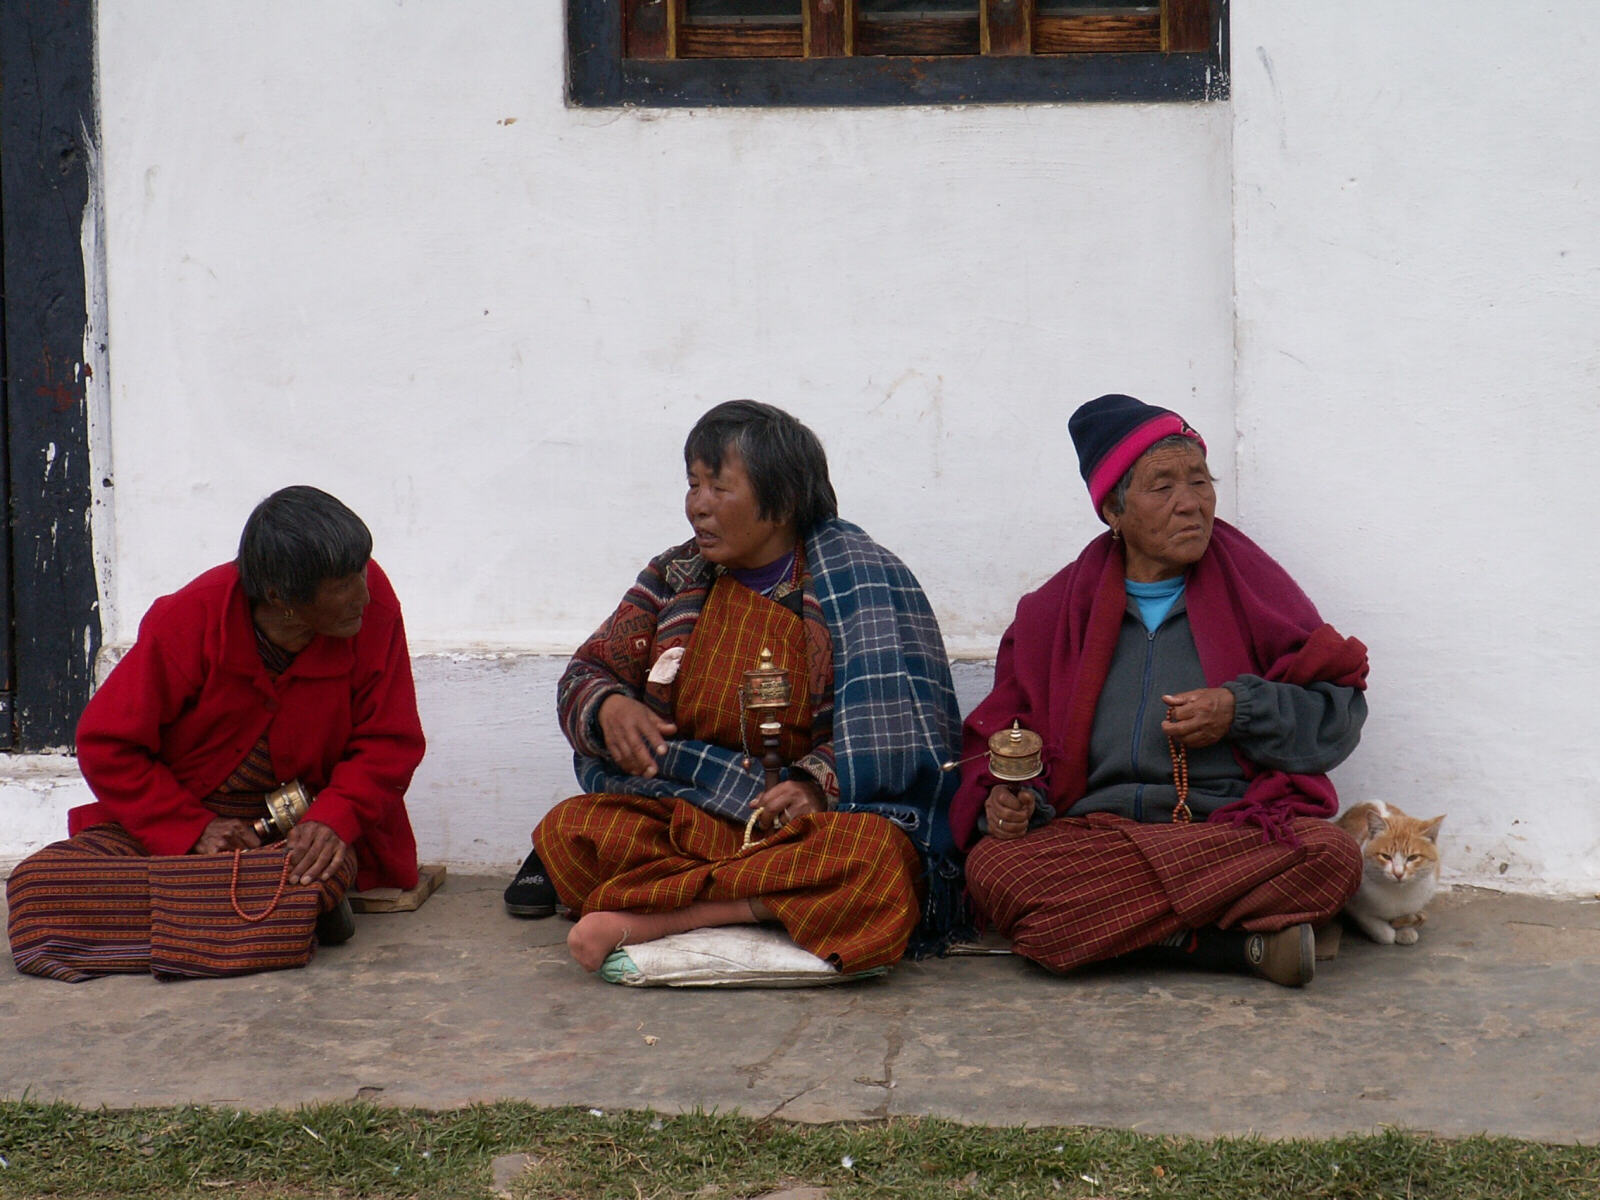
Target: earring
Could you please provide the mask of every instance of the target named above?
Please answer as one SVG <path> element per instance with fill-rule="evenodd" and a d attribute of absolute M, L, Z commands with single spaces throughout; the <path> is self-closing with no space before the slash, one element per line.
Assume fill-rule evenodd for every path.
<path fill-rule="evenodd" d="M 283 611 L 283 615 L 285 619 L 292 619 L 294 616 L 293 608 L 285 607 Z"/>
<path fill-rule="evenodd" d="M 1120 541 L 1122 536 L 1118 527 L 1112 527 L 1111 532 L 1111 536 L 1114 543 Z"/>

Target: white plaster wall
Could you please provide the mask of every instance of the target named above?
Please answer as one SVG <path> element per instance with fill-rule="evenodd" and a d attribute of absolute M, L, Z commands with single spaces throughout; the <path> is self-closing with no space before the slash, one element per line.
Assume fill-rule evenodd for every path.
<path fill-rule="evenodd" d="M 1586 527 L 1600 364 L 1600 103 L 1586 75 L 1600 38 L 1600 6 L 1568 0 L 1508 10 L 1491 0 L 1234 0 L 1232 105 L 735 112 L 578 112 L 561 105 L 562 33 L 554 7 L 510 3 L 144 3 L 99 12 L 108 370 L 97 370 L 96 455 L 114 483 L 101 510 L 108 640 L 127 641 L 150 599 L 229 555 L 244 513 L 259 496 L 291 480 L 321 483 L 365 514 L 407 606 L 430 750 L 411 800 L 425 855 L 461 865 L 510 865 L 535 818 L 571 785 L 550 702 L 565 651 L 606 612 L 644 557 L 680 537 L 678 444 L 699 411 L 734 394 L 772 399 L 810 420 L 829 446 L 845 511 L 901 553 L 923 577 L 958 654 L 989 655 L 1017 595 L 1068 558 L 1094 528 L 1071 465 L 1064 418 L 1078 400 L 1114 387 L 1180 407 L 1209 435 L 1223 507 L 1284 561 L 1333 621 L 1373 647 L 1372 716 L 1361 751 L 1337 776 L 1347 800 L 1378 795 L 1425 813 L 1444 811 L 1451 879 L 1584 893 L 1600 886 L 1587 682 L 1600 640 L 1586 602 L 1599 580 Z M 12 761 L 0 782 L 0 863 L 51 837 L 83 789 L 66 763 Z M 969 704 L 985 685 L 981 662 L 958 671 Z"/>
<path fill-rule="evenodd" d="M 906 559 L 922 578 L 957 653 L 990 656 L 1019 594 L 1056 570 L 1096 528 L 1076 475 L 1064 421 L 1078 401 L 1114 389 L 1181 407 L 1203 429 L 1231 426 L 1231 259 L 1227 105 L 728 111 L 578 111 L 564 107 L 561 7 L 504 0 L 102 4 L 98 32 L 109 371 L 95 426 L 112 484 L 102 519 L 107 641 L 127 643 L 150 600 L 228 556 L 254 501 L 290 481 L 320 484 L 363 513 L 405 604 L 430 748 L 411 801 L 425 856 L 462 864 L 517 862 L 535 818 L 572 786 L 551 703 L 563 657 L 609 611 L 646 557 L 683 538 L 681 439 L 705 407 L 742 394 L 784 405 L 814 426 L 828 446 L 843 510 Z M 0 858 L 26 851 L 13 826 L 0 833 Z M 983 667 L 964 672 L 966 692 L 983 691 Z"/>
<path fill-rule="evenodd" d="M 1509 6 L 1491 0 L 1232 0 L 1239 517 L 1289 565 L 1330 619 L 1372 647 L 1371 716 L 1362 748 L 1338 778 L 1347 800 L 1379 795 L 1423 816 L 1447 811 L 1445 846 L 1457 878 L 1529 889 L 1592 893 L 1600 883 L 1600 758 L 1591 752 L 1600 624 L 1595 618 L 1594 457 L 1600 429 L 1600 98 L 1591 81 L 1600 45 L 1600 7 L 1587 0 Z"/>
<path fill-rule="evenodd" d="M 1112 388 L 1169 400 L 1221 425 L 1231 410 L 1226 106 L 1104 106 L 844 111 L 582 112 L 562 106 L 564 30 L 557 6 L 514 2 L 194 4 L 103 5 L 100 37 L 117 503 L 113 639 L 127 638 L 149 599 L 230 553 L 243 515 L 260 495 L 289 480 L 323 483 L 370 519 L 420 645 L 568 650 L 610 608 L 645 557 L 682 537 L 680 442 L 694 418 L 714 401 L 747 394 L 787 406 L 815 426 L 830 449 L 844 511 L 912 562 L 960 647 L 990 654 L 998 622 L 1039 569 L 986 552 L 992 526 L 1008 517 L 1051 563 L 1092 528 L 1070 465 L 1064 418 L 1077 401 Z"/>

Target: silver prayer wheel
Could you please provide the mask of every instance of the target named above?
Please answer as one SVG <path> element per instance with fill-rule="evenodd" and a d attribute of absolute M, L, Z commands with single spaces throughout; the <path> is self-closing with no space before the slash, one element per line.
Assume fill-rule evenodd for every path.
<path fill-rule="evenodd" d="M 267 815 L 254 822 L 253 827 L 257 835 L 265 839 L 283 836 L 304 817 L 310 806 L 312 797 L 300 780 L 292 780 L 266 795 L 265 800 Z"/>

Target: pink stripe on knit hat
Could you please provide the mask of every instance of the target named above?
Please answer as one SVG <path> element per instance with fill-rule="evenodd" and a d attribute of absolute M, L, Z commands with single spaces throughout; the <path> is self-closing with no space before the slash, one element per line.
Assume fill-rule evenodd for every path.
<path fill-rule="evenodd" d="M 1163 411 L 1148 421 L 1136 427 L 1104 455 L 1091 474 L 1088 484 L 1091 500 L 1097 516 L 1104 520 L 1101 510 L 1103 502 L 1123 476 L 1149 447 L 1166 437 L 1176 435 L 1188 436 L 1198 442 L 1203 454 L 1206 448 L 1203 438 L 1178 415 Z"/>

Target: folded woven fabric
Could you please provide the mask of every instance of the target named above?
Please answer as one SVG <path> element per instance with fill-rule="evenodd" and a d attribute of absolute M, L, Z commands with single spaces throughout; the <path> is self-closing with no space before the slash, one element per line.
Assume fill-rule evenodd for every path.
<path fill-rule="evenodd" d="M 599 972 L 601 979 L 626 986 L 727 987 L 797 987 L 833 984 L 882 975 L 888 969 L 882 966 L 852 974 L 841 974 L 833 965 L 797 947 L 780 929 L 756 926 L 727 926 L 694 930 L 619 949 L 607 957 Z"/>

